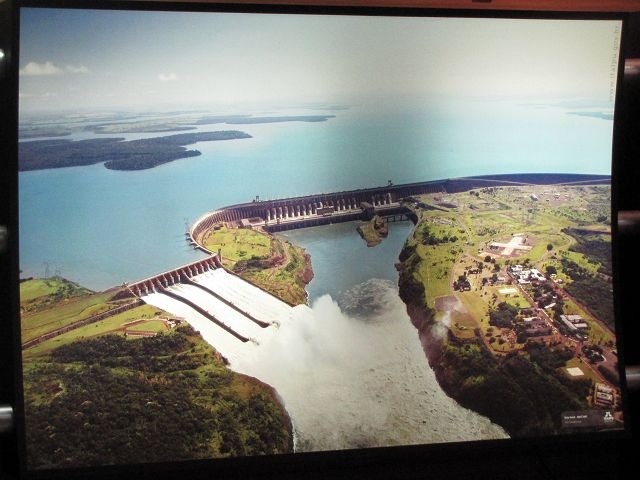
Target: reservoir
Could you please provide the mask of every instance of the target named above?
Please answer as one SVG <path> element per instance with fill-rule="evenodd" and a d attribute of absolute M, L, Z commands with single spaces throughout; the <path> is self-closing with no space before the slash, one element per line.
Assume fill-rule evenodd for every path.
<path fill-rule="evenodd" d="M 244 125 L 207 125 L 206 131 L 237 129 L 248 133 L 252 138 L 232 141 L 203 142 L 187 147 L 201 151 L 201 156 L 178 160 L 144 171 L 116 171 L 97 165 L 19 172 L 20 267 L 24 277 L 59 274 L 93 290 L 102 290 L 127 282 L 134 282 L 204 257 L 189 247 L 183 238 L 188 226 L 207 211 L 252 200 L 257 196 L 264 200 L 382 186 L 390 180 L 397 184 L 497 173 L 536 173 L 553 172 L 610 173 L 611 121 L 574 115 L 566 109 L 499 102 L 465 102 L 445 107 L 435 102 L 427 108 L 404 105 L 389 107 L 354 106 L 346 110 L 298 109 L 295 114 L 336 115 L 324 122 L 291 122 Z M 81 130 L 67 138 L 74 140 L 115 136 Z M 522 133 L 542 124 L 550 127 L 522 139 Z M 128 140 L 152 134 L 127 134 Z M 181 132 L 166 132 L 157 136 Z"/>

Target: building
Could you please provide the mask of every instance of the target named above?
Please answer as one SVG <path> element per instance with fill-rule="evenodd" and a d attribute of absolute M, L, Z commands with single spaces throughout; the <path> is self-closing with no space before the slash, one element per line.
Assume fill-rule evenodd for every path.
<path fill-rule="evenodd" d="M 580 315 L 560 315 L 560 319 L 564 325 L 570 332 L 574 332 L 586 330 L 590 327 L 589 326 Z"/>
<path fill-rule="evenodd" d="M 613 389 L 607 385 L 602 383 L 597 383 L 595 387 L 594 394 L 594 404 L 603 407 L 612 407 L 615 403 L 615 393 Z"/>
<path fill-rule="evenodd" d="M 552 332 L 552 328 L 544 320 L 537 317 L 528 317 L 524 319 L 524 332 L 526 336 L 539 336 L 550 335 Z"/>

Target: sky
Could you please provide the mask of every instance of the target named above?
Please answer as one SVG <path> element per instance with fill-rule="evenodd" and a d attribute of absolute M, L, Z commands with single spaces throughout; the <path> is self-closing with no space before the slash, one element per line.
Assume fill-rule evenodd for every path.
<path fill-rule="evenodd" d="M 539 99 L 588 99 L 606 103 L 611 100 L 612 72 L 616 78 L 619 22 L 550 20 L 538 23 L 520 19 L 427 18 L 257 14 L 46 9 L 30 8 L 21 10 L 20 51 L 20 111 L 35 110 L 117 108 L 189 108 L 257 102 L 279 104 L 298 102 L 358 102 L 370 98 L 392 100 L 401 97 L 467 97 Z"/>

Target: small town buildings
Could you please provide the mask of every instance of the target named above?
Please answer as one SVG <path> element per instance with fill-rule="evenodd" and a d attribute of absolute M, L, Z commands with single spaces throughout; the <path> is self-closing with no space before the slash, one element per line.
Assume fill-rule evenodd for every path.
<path fill-rule="evenodd" d="M 583 330 L 588 330 L 589 326 L 584 320 L 582 316 L 578 315 L 560 315 L 560 319 L 564 326 L 571 332 L 575 332 Z"/>
<path fill-rule="evenodd" d="M 610 407 L 614 405 L 615 401 L 615 396 L 613 388 L 605 384 L 601 383 L 597 383 L 595 386 L 594 395 L 594 404 L 603 407 Z"/>
<path fill-rule="evenodd" d="M 543 281 L 547 279 L 539 270 L 535 268 L 529 269 L 524 269 L 522 265 L 515 265 L 510 267 L 509 271 L 512 277 L 520 284 L 528 284 L 534 281 Z"/>
<path fill-rule="evenodd" d="M 524 323 L 524 332 L 528 337 L 533 336 L 540 336 L 549 335 L 552 333 L 552 329 L 550 325 L 542 319 L 538 317 L 528 317 L 523 319 Z"/>

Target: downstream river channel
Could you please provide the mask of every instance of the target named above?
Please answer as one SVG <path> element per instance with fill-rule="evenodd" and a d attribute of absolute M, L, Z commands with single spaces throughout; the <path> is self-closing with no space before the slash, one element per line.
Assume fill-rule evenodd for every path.
<path fill-rule="evenodd" d="M 294 423 L 297 451 L 308 451 L 501 438 L 507 437 L 503 429 L 481 416 L 459 405 L 442 391 L 427 361 L 418 336 L 397 293 L 397 273 L 394 266 L 405 239 L 413 229 L 410 221 L 391 224 L 389 237 L 376 247 L 369 248 L 356 232 L 356 223 L 345 223 L 286 232 L 283 236 L 306 249 L 311 255 L 315 275 L 308 287 L 312 315 L 305 315 L 283 325 L 271 341 L 256 346 L 255 350 L 238 361 L 237 368 L 276 387 Z"/>

